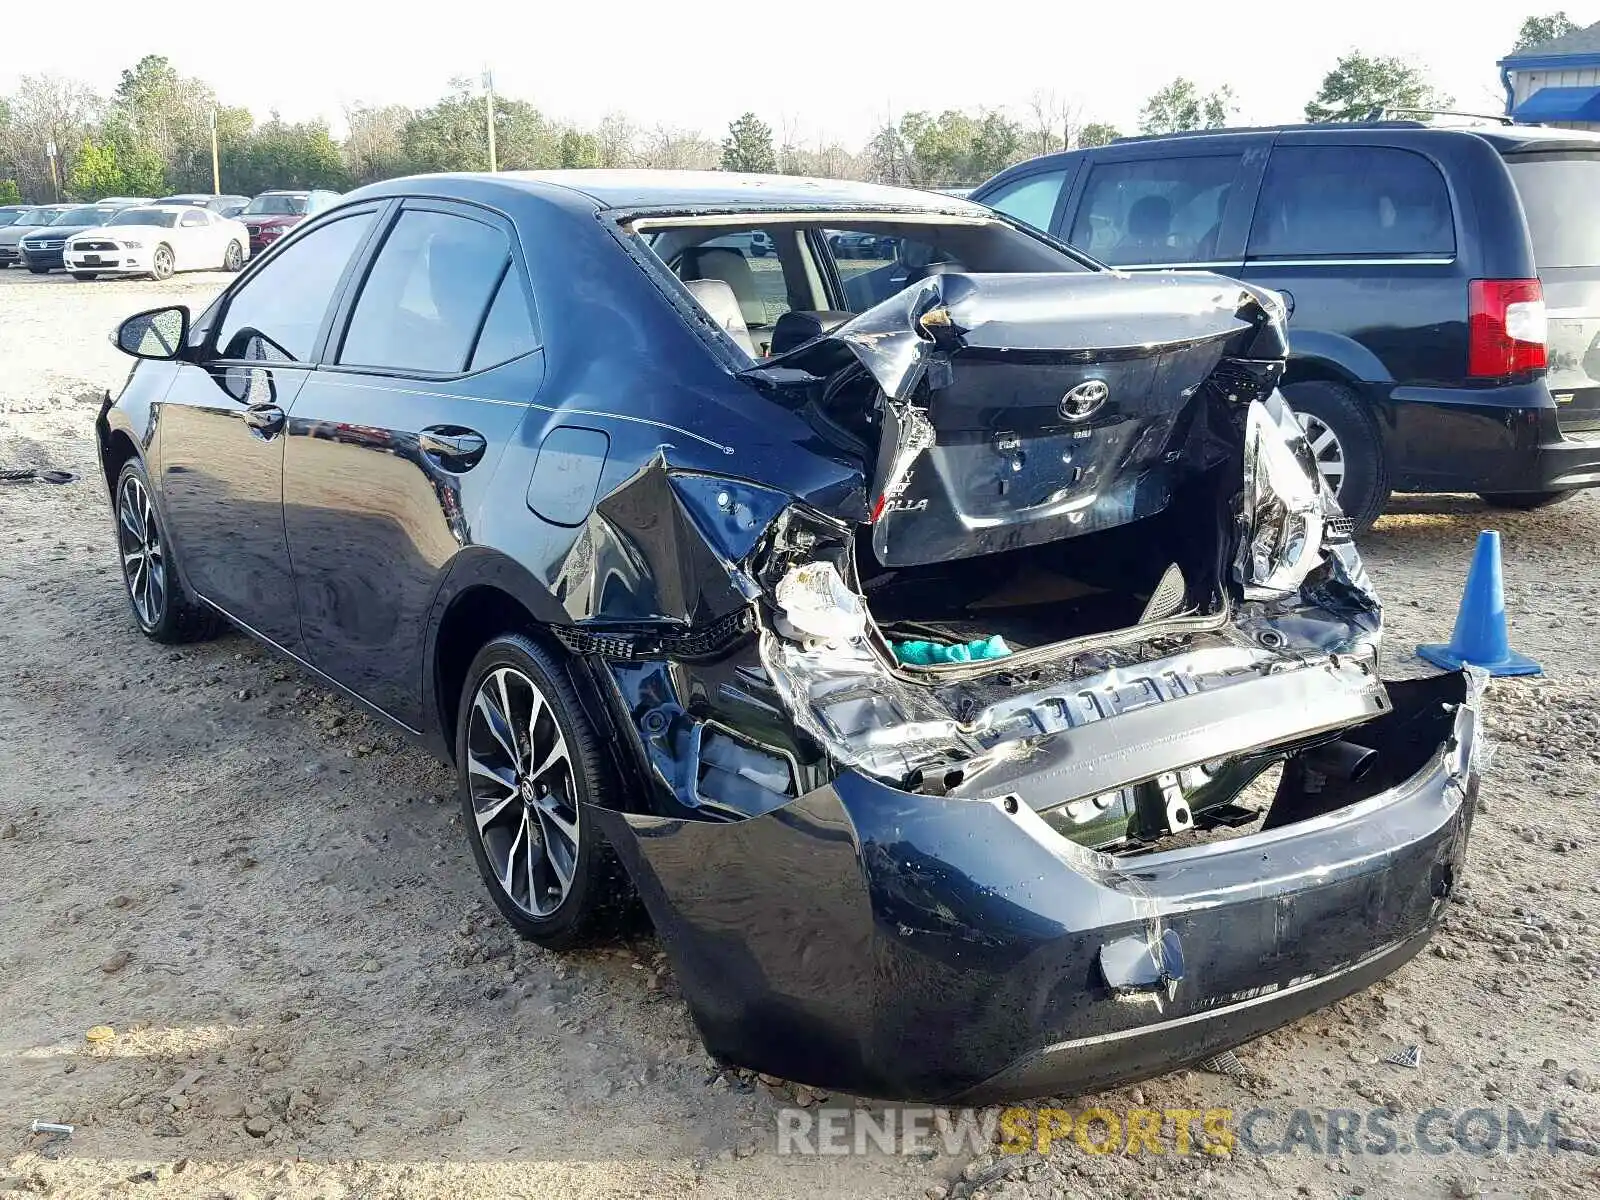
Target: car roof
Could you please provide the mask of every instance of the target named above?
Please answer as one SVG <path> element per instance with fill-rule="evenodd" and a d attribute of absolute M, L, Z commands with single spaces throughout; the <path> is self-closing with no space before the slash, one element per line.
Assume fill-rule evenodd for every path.
<path fill-rule="evenodd" d="M 993 216 L 988 210 L 955 197 L 878 184 L 808 177 L 705 171 L 580 169 L 415 177 L 390 181 L 361 191 L 363 195 L 416 192 L 419 180 L 428 180 L 436 190 L 449 193 L 451 181 L 490 181 L 535 192 L 554 186 L 587 198 L 599 209 L 643 210 L 728 211 L 868 208 Z"/>
<path fill-rule="evenodd" d="M 116 211 L 118 216 L 137 210 L 153 210 L 181 215 L 193 209 L 193 205 L 165 203 L 152 203 L 119 207 Z"/>

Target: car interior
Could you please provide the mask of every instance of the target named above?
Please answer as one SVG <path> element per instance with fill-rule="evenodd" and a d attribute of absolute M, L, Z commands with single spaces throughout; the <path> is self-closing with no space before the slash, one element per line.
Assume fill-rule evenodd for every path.
<path fill-rule="evenodd" d="M 1041 240 L 1004 223 L 980 218 L 945 218 L 935 221 L 756 218 L 730 214 L 728 225 L 675 224 L 669 219 L 636 223 L 636 230 L 657 259 L 676 277 L 707 316 L 750 358 L 759 360 L 789 352 L 926 277 L 943 272 L 1004 273 L 1087 269 L 1083 263 Z M 838 245 L 871 246 L 864 257 L 840 258 L 834 251 Z M 754 252 L 757 235 L 764 235 L 760 253 Z"/>

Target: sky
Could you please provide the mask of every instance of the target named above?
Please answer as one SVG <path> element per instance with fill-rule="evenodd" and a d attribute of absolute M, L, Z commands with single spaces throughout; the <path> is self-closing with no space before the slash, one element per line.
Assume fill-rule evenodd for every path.
<path fill-rule="evenodd" d="M 662 123 L 720 139 L 731 119 L 749 109 L 805 145 L 833 139 L 857 149 L 885 119 L 912 110 L 1003 108 L 1024 119 L 1030 95 L 1044 89 L 1131 133 L 1145 97 L 1181 73 L 1207 89 L 1226 83 L 1235 91 L 1241 124 L 1295 120 L 1341 52 L 1399 55 L 1418 64 L 1465 110 L 1498 112 L 1504 103 L 1495 62 L 1508 52 L 1523 17 L 1558 6 L 1549 2 L 1526 8 L 1413 0 L 1351 0 L 1246 4 L 1163 0 L 1115 4 L 979 4 L 941 0 L 865 0 L 806 9 L 723 0 L 644 4 L 631 0 L 552 4 L 545 0 L 406 0 L 381 7 L 349 1 L 139 6 L 130 21 L 128 0 L 73 0 L 70 23 L 45 10 L 36 19 L 51 37 L 18 37 L 28 26 L 12 14 L 0 39 L 0 95 L 13 89 L 23 73 L 48 72 L 77 77 L 104 94 L 113 90 L 122 70 L 147 53 L 165 54 L 181 72 L 208 80 L 223 103 L 248 106 L 260 120 L 276 109 L 287 121 L 323 117 L 340 133 L 347 104 L 426 105 L 444 92 L 451 77 L 492 70 L 498 92 L 530 101 L 553 117 L 589 124 L 619 109 L 647 128 Z M 1600 4 L 1577 0 L 1565 9 L 1581 26 L 1600 19 Z"/>

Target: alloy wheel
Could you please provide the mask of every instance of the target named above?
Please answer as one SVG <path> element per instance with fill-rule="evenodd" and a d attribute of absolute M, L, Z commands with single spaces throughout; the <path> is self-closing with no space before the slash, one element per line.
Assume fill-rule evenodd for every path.
<path fill-rule="evenodd" d="M 170 277 L 173 272 L 173 260 L 171 251 L 164 247 L 158 247 L 154 253 L 152 263 L 152 274 L 159 280 L 164 280 Z"/>
<path fill-rule="evenodd" d="M 148 491 L 138 477 L 131 475 L 124 479 L 119 494 L 117 508 L 119 543 L 126 586 L 138 618 L 145 628 L 152 629 L 159 625 L 165 613 L 168 596 L 165 552 Z"/>
<path fill-rule="evenodd" d="M 236 272 L 241 268 L 243 260 L 241 246 L 236 242 L 230 242 L 225 253 L 224 268 L 231 272 Z"/>
<path fill-rule="evenodd" d="M 1295 412 L 1296 417 L 1311 450 L 1320 474 L 1337 500 L 1346 474 L 1347 465 L 1344 447 L 1331 427 L 1315 415 L 1304 412 Z"/>
<path fill-rule="evenodd" d="M 571 891 L 579 853 L 579 814 L 573 767 L 566 740 L 550 704 L 533 680 L 517 668 L 501 666 L 487 672 L 474 694 L 467 732 L 467 777 L 477 835 L 500 888 L 517 909 L 540 919 L 552 915 Z"/>

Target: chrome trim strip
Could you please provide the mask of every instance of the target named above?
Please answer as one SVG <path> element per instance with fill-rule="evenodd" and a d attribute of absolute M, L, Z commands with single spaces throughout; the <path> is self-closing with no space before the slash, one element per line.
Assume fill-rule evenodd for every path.
<path fill-rule="evenodd" d="M 328 385 L 353 390 L 374 390 L 400 394 L 466 401 L 541 411 L 554 414 L 563 413 L 629 422 L 657 427 L 699 441 L 728 455 L 736 453 L 733 448 L 686 429 L 660 421 L 626 414 L 565 406 L 557 407 L 524 401 L 512 401 L 460 393 L 429 391 L 424 389 L 389 386 L 370 382 L 353 383 L 340 380 L 337 374 L 319 372 L 320 379 Z M 297 366 L 308 364 L 287 364 Z"/>
<path fill-rule="evenodd" d="M 1456 261 L 1455 256 L 1445 257 L 1392 257 L 1388 258 L 1372 257 L 1280 259 L 1251 259 L 1244 264 L 1246 268 L 1262 267 L 1351 266 L 1434 266 L 1453 265 Z"/>
<path fill-rule="evenodd" d="M 1236 1003 L 1206 1009 L 1166 1021 L 1132 1027 L 1128 1029 L 1059 1042 L 1040 1049 L 1028 1057 L 1035 1060 L 1051 1054 L 1138 1037 L 1230 1015 L 1329 983 L 1408 948 L 1416 938 L 1427 939 L 1431 931 L 1426 929 L 1411 937 L 1377 948 L 1361 958 L 1333 972 L 1305 979 L 1270 990 Z"/>

